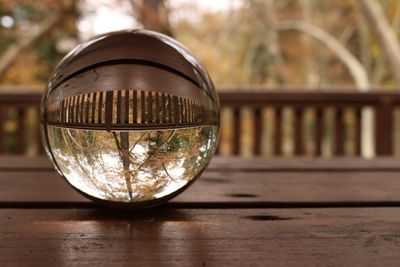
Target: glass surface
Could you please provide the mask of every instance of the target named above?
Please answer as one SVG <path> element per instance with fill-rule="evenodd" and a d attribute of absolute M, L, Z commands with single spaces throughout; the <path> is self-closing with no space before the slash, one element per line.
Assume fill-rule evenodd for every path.
<path fill-rule="evenodd" d="M 216 144 L 216 127 L 194 127 L 177 129 L 113 132 L 72 129 L 48 126 L 49 139 L 53 154 L 61 171 L 71 184 L 82 191 L 97 198 L 106 200 L 127 202 L 132 201 L 141 201 L 164 197 L 183 187 L 203 169 L 209 161 Z"/>
<path fill-rule="evenodd" d="M 42 101 L 42 135 L 46 150 L 56 169 L 74 187 L 92 199 L 118 204 L 137 206 L 145 206 L 158 204 L 172 197 L 182 190 L 202 172 L 209 162 L 217 146 L 219 126 L 219 102 L 208 74 L 188 51 L 173 39 L 160 34 L 146 31 L 122 31 L 95 38 L 77 47 L 62 61 L 54 72 Z"/>

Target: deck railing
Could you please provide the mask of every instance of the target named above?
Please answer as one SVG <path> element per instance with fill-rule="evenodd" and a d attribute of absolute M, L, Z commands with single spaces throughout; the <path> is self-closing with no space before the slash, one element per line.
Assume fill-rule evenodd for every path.
<path fill-rule="evenodd" d="M 361 148 L 362 122 L 361 116 L 363 108 L 371 108 L 373 112 L 373 130 L 374 142 L 373 146 L 376 155 L 396 155 L 400 141 L 396 134 L 400 131 L 399 123 L 400 91 L 380 91 L 376 90 L 369 93 L 338 91 L 270 90 L 229 91 L 223 90 L 219 95 L 221 106 L 221 138 L 218 153 L 225 154 L 248 156 L 304 156 L 343 156 L 348 155 L 361 156 Z M 0 91 L 0 153 L 24 153 L 31 154 L 44 153 L 40 144 L 39 123 L 38 118 L 41 93 L 34 91 L 7 91 Z"/>
<path fill-rule="evenodd" d="M 43 149 L 41 143 L 39 124 L 39 118 L 41 94 L 40 92 L 28 90 L 11 90 L 1 91 L 0 89 L 0 153 L 33 154 L 43 153 Z"/>
<path fill-rule="evenodd" d="M 319 156 L 327 154 L 332 156 L 355 155 L 361 155 L 362 115 L 363 108 L 371 108 L 373 116 L 372 125 L 374 140 L 373 146 L 376 155 L 393 155 L 395 151 L 396 136 L 395 131 L 398 112 L 397 108 L 400 104 L 400 92 L 390 92 L 374 91 L 366 93 L 359 92 L 331 91 L 309 91 L 291 90 L 293 91 L 226 92 L 220 93 L 220 99 L 223 109 L 230 110 L 229 116 L 231 121 L 228 128 L 232 133 L 231 137 L 232 147 L 229 152 L 235 155 L 242 154 L 247 145 L 253 147 L 249 154 L 258 155 L 267 154 L 262 150 L 267 140 L 270 135 L 270 155 L 279 156 L 287 154 L 298 155 L 310 155 Z M 251 142 L 243 142 L 241 134 L 246 131 L 245 127 L 250 128 Z M 250 123 L 245 123 L 244 111 L 250 114 Z M 285 143 L 292 143 L 292 149 L 285 149 Z M 222 129 L 222 144 L 226 135 Z M 327 147 L 331 149 L 323 149 Z"/>

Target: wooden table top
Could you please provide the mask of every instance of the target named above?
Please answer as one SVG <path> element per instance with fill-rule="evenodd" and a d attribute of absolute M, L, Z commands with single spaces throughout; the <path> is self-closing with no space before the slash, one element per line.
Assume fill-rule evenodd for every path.
<path fill-rule="evenodd" d="M 0 266 L 118 265 L 141 266 L 400 266 L 400 160 L 389 158 L 380 158 L 372 160 L 352 159 L 248 159 L 215 157 L 200 179 L 186 191 L 165 205 L 150 210 L 114 210 L 101 207 L 79 195 L 56 173 L 46 158 L 29 158 L 17 156 L 0 156 Z"/>

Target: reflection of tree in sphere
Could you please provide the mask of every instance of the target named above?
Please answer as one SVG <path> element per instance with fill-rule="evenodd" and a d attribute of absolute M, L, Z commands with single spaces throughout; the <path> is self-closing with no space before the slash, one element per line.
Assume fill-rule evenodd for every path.
<path fill-rule="evenodd" d="M 59 64 L 51 78 L 42 103 L 42 132 L 47 153 L 57 169 L 68 181 L 71 185 L 90 198 L 119 206 L 151 206 L 162 202 L 178 194 L 196 178 L 206 166 L 216 148 L 219 125 L 219 104 L 211 81 L 207 73 L 186 49 L 169 37 L 149 31 L 137 30 L 117 32 L 100 36 L 78 46 Z"/>

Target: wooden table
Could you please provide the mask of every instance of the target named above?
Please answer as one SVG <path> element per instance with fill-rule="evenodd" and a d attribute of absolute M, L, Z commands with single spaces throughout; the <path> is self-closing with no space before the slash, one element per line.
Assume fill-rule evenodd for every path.
<path fill-rule="evenodd" d="M 4 157 L 0 158 L 0 266 L 16 265 L 59 266 L 83 265 L 180 266 L 400 266 L 400 160 L 380 158 L 374 160 L 346 159 L 277 159 L 271 160 L 261 159 L 215 158 L 200 179 L 190 188 L 177 198 L 161 207 L 149 210 L 135 211 L 112 210 L 100 207 L 77 194 L 52 168 L 46 158 Z"/>

